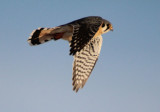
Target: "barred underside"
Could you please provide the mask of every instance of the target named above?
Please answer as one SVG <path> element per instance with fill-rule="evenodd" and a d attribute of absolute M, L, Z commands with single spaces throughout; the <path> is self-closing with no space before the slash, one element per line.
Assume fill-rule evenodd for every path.
<path fill-rule="evenodd" d="M 75 56 L 74 54 L 73 72 L 73 76 L 72 79 L 73 81 L 72 86 L 73 84 L 73 90 L 77 91 L 76 92 L 80 89 L 78 88 L 83 88 L 83 87 L 88 79 L 96 63 L 96 62 L 98 59 L 99 54 L 101 49 L 102 41 L 102 37 L 100 36 L 96 38 L 92 38 L 88 44 L 79 52 L 76 52 Z"/>

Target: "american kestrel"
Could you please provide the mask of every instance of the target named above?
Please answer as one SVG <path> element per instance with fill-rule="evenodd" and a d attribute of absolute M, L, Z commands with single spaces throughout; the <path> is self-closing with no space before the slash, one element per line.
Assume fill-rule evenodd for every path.
<path fill-rule="evenodd" d="M 31 33 L 31 35 L 28 40 L 29 44 L 32 45 L 37 45 L 41 44 L 50 40 L 54 40 L 63 39 L 69 41 L 70 47 L 70 55 L 74 55 L 73 70 L 72 76 L 73 84 L 72 82 L 73 88 L 73 90 L 77 92 L 79 88 L 83 88 L 83 87 L 88 79 L 98 59 L 100 52 L 102 44 L 102 34 L 106 33 L 111 30 L 112 32 L 113 30 L 112 24 L 108 21 L 98 16 L 90 16 L 88 17 L 82 18 L 60 26 L 52 28 L 39 28 L 35 30 Z"/>

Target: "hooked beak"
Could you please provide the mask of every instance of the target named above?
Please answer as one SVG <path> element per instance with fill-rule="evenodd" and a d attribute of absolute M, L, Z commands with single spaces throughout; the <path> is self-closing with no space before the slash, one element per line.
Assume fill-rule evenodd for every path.
<path fill-rule="evenodd" d="M 110 30 L 111 31 L 113 31 L 113 27 L 111 25 Z"/>

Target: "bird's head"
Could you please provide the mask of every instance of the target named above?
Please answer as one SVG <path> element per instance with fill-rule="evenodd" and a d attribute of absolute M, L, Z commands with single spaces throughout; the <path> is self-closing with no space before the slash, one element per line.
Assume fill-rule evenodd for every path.
<path fill-rule="evenodd" d="M 108 21 L 104 19 L 103 20 L 102 29 L 102 33 L 107 33 L 109 31 L 113 31 L 113 29 L 112 24 Z"/>

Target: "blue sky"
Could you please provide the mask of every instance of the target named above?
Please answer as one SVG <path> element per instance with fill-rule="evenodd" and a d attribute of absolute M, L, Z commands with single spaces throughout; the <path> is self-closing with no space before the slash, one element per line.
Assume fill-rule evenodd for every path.
<path fill-rule="evenodd" d="M 0 58 L 0 112 L 76 112 L 123 112 L 160 112 L 160 29 L 160 0 L 136 0 L 132 1 L 126 0 L 116 1 L 112 0 L 99 0 L 95 1 L 91 0 L 50 0 L 46 1 L 30 0 L 23 1 L 17 0 L 11 1 L 8 0 L 4 1 L 0 1 Z M 101 53 L 98 61 L 91 75 L 84 88 L 80 89 L 78 93 L 72 92 L 72 65 L 73 57 L 69 55 L 69 46 L 68 42 L 60 40 L 55 42 L 51 41 L 42 45 L 34 47 L 29 46 L 27 42 L 30 33 L 35 29 L 39 27 L 54 27 L 87 16 L 100 16 L 110 21 L 113 25 L 114 31 L 103 35 L 103 43 Z"/>

